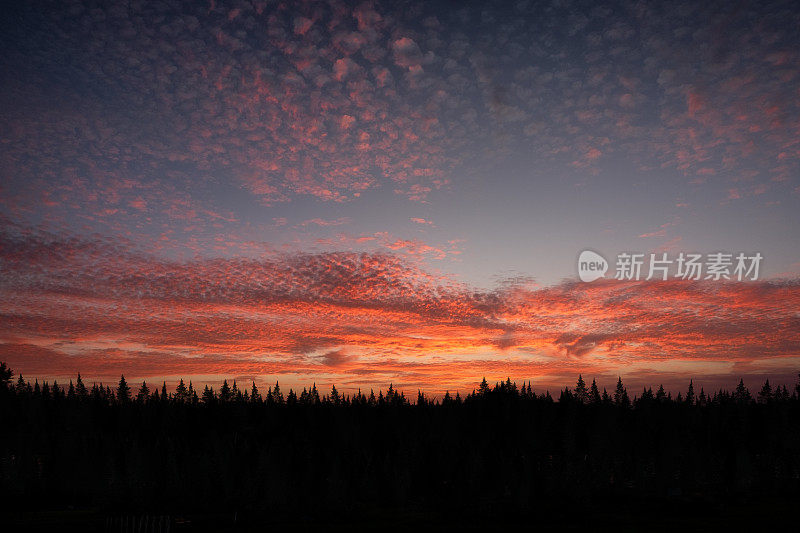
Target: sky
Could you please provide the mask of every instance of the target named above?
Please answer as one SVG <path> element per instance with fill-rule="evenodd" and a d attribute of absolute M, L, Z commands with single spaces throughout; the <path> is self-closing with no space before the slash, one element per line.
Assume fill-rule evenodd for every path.
<path fill-rule="evenodd" d="M 793 2 L 451 2 L 61 1 L 8 3 L 0 17 L 0 356 L 25 377 L 66 380 L 80 372 L 89 381 L 188 379 L 217 386 L 224 378 L 301 387 L 312 382 L 350 392 L 394 386 L 410 391 L 472 390 L 481 379 L 531 381 L 534 389 L 558 389 L 583 376 L 611 389 L 619 375 L 633 389 L 660 383 L 676 391 L 692 380 L 709 391 L 745 380 L 753 389 L 764 379 L 792 385 L 800 371 L 800 28 L 800 11 Z M 614 280 L 615 258 L 621 253 L 762 254 L 758 279 Z M 605 278 L 589 283 L 578 281 L 577 257 L 586 249 L 600 253 L 611 265 Z"/>

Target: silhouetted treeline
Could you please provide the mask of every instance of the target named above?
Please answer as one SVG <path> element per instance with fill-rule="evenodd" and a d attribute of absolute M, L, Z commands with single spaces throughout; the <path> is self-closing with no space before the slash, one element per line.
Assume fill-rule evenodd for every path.
<path fill-rule="evenodd" d="M 615 504 L 683 503 L 734 508 L 742 502 L 793 502 L 800 494 L 800 382 L 791 389 L 766 383 L 753 395 L 741 380 L 733 391 L 695 391 L 693 384 L 674 398 L 661 387 L 630 393 L 620 379 L 611 393 L 583 380 L 559 392 L 557 402 L 549 392 L 535 393 L 530 382 L 519 385 L 508 380 L 491 386 L 484 380 L 478 389 L 464 396 L 447 394 L 435 401 L 418 391 L 415 403 L 391 386 L 386 392 L 342 394 L 334 388 L 323 394 L 314 387 L 284 393 L 277 383 L 265 389 L 225 382 L 219 390 L 197 390 L 181 381 L 175 390 L 143 383 L 131 386 L 122 378 L 116 388 L 84 383 L 80 376 L 66 384 L 29 382 L 3 365 L 0 383 L 2 427 L 0 465 L 5 502 L 19 510 L 59 507 L 102 509 L 106 513 L 174 514 L 220 512 L 232 516 L 294 520 L 298 517 L 344 517 L 359 513 L 420 512 L 521 516 L 561 509 L 594 508 Z"/>

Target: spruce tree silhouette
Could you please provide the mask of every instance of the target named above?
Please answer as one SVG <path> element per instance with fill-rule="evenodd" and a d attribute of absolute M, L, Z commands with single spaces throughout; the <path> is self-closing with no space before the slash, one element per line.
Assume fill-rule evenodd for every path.
<path fill-rule="evenodd" d="M 28 385 L 24 379 L 22 374 L 20 374 L 17 381 L 16 386 L 16 394 L 19 395 L 24 395 L 26 392 Z"/>
<path fill-rule="evenodd" d="M 219 396 L 219 400 L 222 402 L 228 402 L 232 400 L 232 392 L 231 388 L 228 384 L 227 379 L 225 379 L 220 389 Z"/>
<path fill-rule="evenodd" d="M 51 392 L 53 400 L 59 401 L 62 397 L 62 391 L 59 385 L 58 384 L 57 380 L 54 380 L 52 390 Z"/>
<path fill-rule="evenodd" d="M 284 402 L 284 397 L 281 391 L 281 389 L 278 381 L 277 380 L 275 386 L 272 392 L 272 397 L 274 402 L 278 405 L 282 405 Z"/>
<path fill-rule="evenodd" d="M 663 386 L 663 384 L 660 384 L 655 396 L 656 401 L 657 401 L 661 403 L 665 402 L 667 399 L 667 395 Z"/>
<path fill-rule="evenodd" d="M 590 402 L 594 405 L 599 405 L 601 402 L 601 398 L 597 384 L 595 379 L 593 379 L 592 384 L 590 388 L 590 392 L 589 396 Z M 530 384 L 529 387 L 530 390 Z"/>
<path fill-rule="evenodd" d="M 190 397 L 189 392 L 182 378 L 181 378 L 177 387 L 176 386 L 176 391 L 174 395 L 174 400 L 179 403 L 187 403 Z"/>
<path fill-rule="evenodd" d="M 214 404 L 216 399 L 213 389 L 206 385 L 204 388 L 201 399 L 202 403 L 207 406 Z"/>
<path fill-rule="evenodd" d="M 483 377 L 478 390 L 479 394 L 484 397 L 488 395 L 490 392 L 490 388 L 487 381 L 485 377 Z"/>
<path fill-rule="evenodd" d="M 123 375 L 122 375 L 119 381 L 116 394 L 117 400 L 121 403 L 125 403 L 129 401 L 131 396 L 130 389 Z"/>
<path fill-rule="evenodd" d="M 254 380 L 253 380 L 250 395 L 250 402 L 254 404 L 259 404 L 262 402 L 262 398 Z"/>
<path fill-rule="evenodd" d="M 589 393 L 587 389 L 586 385 L 580 373 L 574 392 L 574 396 L 577 401 L 583 404 L 589 403 Z"/>
<path fill-rule="evenodd" d="M 645 387 L 639 400 L 640 403 L 646 404 L 654 401 L 655 399 L 654 392 L 653 394 L 652 388 Z"/>
<path fill-rule="evenodd" d="M 462 515 L 487 502 L 514 517 L 537 516 L 550 509 L 576 510 L 590 501 L 605 509 L 621 500 L 640 507 L 656 501 L 673 511 L 677 487 L 683 492 L 680 501 L 699 506 L 726 504 L 732 486 L 736 487 L 736 507 L 750 502 L 795 502 L 800 494 L 791 465 L 800 458 L 800 399 L 785 386 L 765 384 L 756 406 L 741 380 L 733 393 L 721 390 L 709 397 L 702 388 L 690 409 L 693 386 L 675 402 L 662 385 L 655 394 L 649 385 L 631 402 L 620 375 L 610 399 L 593 378 L 589 390 L 580 374 L 576 386 L 560 388 L 561 404 L 522 381 L 521 387 L 507 378 L 466 394 L 446 392 L 440 401 L 419 389 L 413 409 L 402 391 L 390 384 L 386 394 L 345 394 L 334 386 L 320 403 L 316 385 L 302 392 L 303 403 L 291 388 L 283 404 L 274 401 L 277 383 L 266 404 L 254 380 L 238 401 L 228 386 L 228 401 L 217 401 L 212 387 L 204 385 L 201 402 L 184 401 L 179 380 L 172 402 L 165 385 L 152 391 L 143 381 L 134 401 L 125 401 L 127 383 L 115 390 L 95 382 L 88 402 L 53 381 L 9 380 L 0 402 L 5 427 L 0 437 L 5 503 L 37 510 L 62 505 L 101 509 L 103 513 L 193 513 L 238 512 L 261 522 L 311 513 L 327 517 L 360 509 L 378 513 L 408 509 L 423 513 L 446 510 Z M 312 504 L 296 495 L 308 493 L 308 486 L 322 489 Z"/>
<path fill-rule="evenodd" d="M 622 382 L 621 377 L 618 377 L 618 380 L 614 394 L 614 402 L 617 406 L 626 407 L 630 407 L 630 400 L 627 391 Z"/>
<path fill-rule="evenodd" d="M 0 365 L 0 391 L 4 392 L 8 392 L 10 388 L 11 382 L 13 375 L 13 371 L 7 366 L 5 362 L 1 362 Z"/>
<path fill-rule="evenodd" d="M 422 392 L 421 389 L 418 389 L 417 404 L 417 406 L 422 407 L 426 406 L 426 402 L 425 397 Z"/>
<path fill-rule="evenodd" d="M 241 402 L 243 398 L 242 397 L 241 391 L 239 390 L 235 379 L 234 378 L 231 388 L 230 394 L 231 398 L 230 399 L 232 400 Z"/>
<path fill-rule="evenodd" d="M 141 404 L 145 403 L 149 399 L 150 395 L 149 389 L 145 381 L 143 381 L 141 386 L 137 394 L 137 401 Z"/>
<path fill-rule="evenodd" d="M 339 394 L 334 384 L 332 387 L 330 395 L 330 402 L 335 405 L 339 405 L 341 401 L 340 395 Z"/>
<path fill-rule="evenodd" d="M 197 393 L 192 384 L 191 379 L 188 387 L 188 391 L 189 401 L 192 405 L 196 405 L 199 401 Z"/>
<path fill-rule="evenodd" d="M 736 401 L 743 404 L 748 403 L 752 400 L 751 394 L 744 384 L 743 379 L 740 379 L 740 381 L 736 388 L 734 393 L 734 397 Z"/>
<path fill-rule="evenodd" d="M 764 384 L 758 395 L 758 401 L 763 404 L 768 403 L 773 400 L 773 393 L 771 385 L 770 387 L 769 379 L 767 379 Z"/>
<path fill-rule="evenodd" d="M 80 373 L 78 372 L 76 382 L 76 395 L 79 400 L 85 400 L 88 396 L 88 392 L 85 385 L 82 380 Z"/>

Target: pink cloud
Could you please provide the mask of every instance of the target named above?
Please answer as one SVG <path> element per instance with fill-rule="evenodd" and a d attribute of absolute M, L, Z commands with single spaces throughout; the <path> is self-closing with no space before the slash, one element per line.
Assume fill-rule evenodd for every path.
<path fill-rule="evenodd" d="M 148 375 L 252 373 L 306 376 L 341 372 L 340 379 L 393 380 L 434 386 L 467 386 L 476 375 L 507 367 L 521 373 L 567 374 L 579 367 L 599 373 L 620 372 L 621 367 L 651 369 L 670 363 L 692 364 L 700 376 L 713 374 L 731 362 L 746 364 L 753 370 L 790 372 L 800 356 L 800 323 L 795 311 L 800 304 L 798 281 L 737 283 L 691 282 L 568 282 L 544 288 L 511 282 L 491 291 L 481 290 L 429 273 L 390 254 L 343 253 L 275 255 L 261 260 L 228 260 L 166 261 L 132 253 L 112 242 L 90 241 L 35 232 L 27 236 L 3 234 L 0 240 L 0 260 L 4 273 L 0 352 L 18 372 L 60 374 L 78 371 L 106 376 L 123 372 Z M 393 244 L 401 251 L 419 244 L 399 241 Z M 508 358 L 509 354 L 525 355 L 530 363 Z"/>
<path fill-rule="evenodd" d="M 329 220 L 319 218 L 315 218 L 303 221 L 298 225 L 305 227 L 305 226 L 314 225 L 322 227 L 338 226 L 351 223 L 351 219 L 347 217 L 338 217 L 340 218 Z"/>

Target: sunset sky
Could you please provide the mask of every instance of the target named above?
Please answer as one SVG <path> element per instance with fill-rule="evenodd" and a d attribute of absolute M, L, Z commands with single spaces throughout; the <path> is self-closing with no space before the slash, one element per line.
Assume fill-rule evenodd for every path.
<path fill-rule="evenodd" d="M 335 384 L 344 391 L 395 386 L 410 392 L 471 391 L 481 379 L 529 381 L 537 391 L 574 383 L 579 373 L 611 389 L 620 374 L 632 392 L 663 382 L 670 389 L 734 387 L 741 376 L 752 390 L 764 379 L 793 385 L 800 370 L 800 12 L 795 2 L 454 2 L 80 1 L 6 2 L 0 21 L 0 358 L 27 378 L 68 380 L 79 372 L 90 382 L 186 380 L 217 385 L 225 378 L 291 387 Z M 759 253 L 764 257 L 758 281 L 658 280 L 579 282 L 575 262 L 583 249 L 595 250 L 612 262 L 618 253 Z"/>

